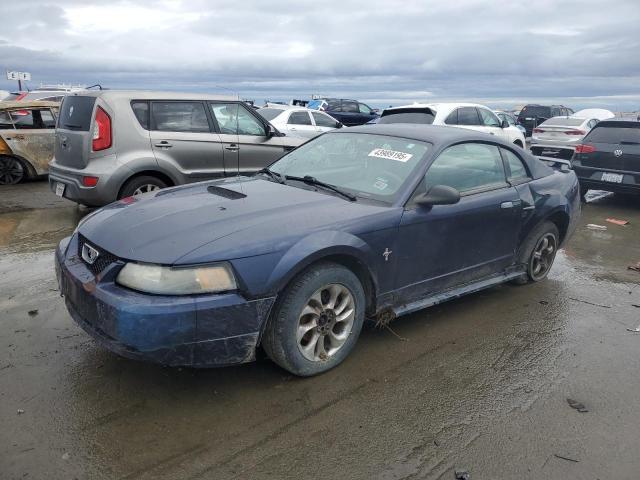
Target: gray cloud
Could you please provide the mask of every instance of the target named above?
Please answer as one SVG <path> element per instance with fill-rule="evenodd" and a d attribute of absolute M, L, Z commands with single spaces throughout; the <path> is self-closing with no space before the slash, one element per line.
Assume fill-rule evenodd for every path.
<path fill-rule="evenodd" d="M 538 0 L 534 2 L 461 0 L 454 2 L 351 0 L 317 2 L 310 0 L 179 1 L 118 1 L 107 4 L 93 0 L 24 0 L 0 6 L 0 18 L 12 18 L 0 32 L 0 68 L 29 70 L 37 82 L 101 83 L 105 86 L 207 91 L 226 88 L 251 98 L 287 99 L 316 93 L 354 97 L 379 105 L 406 103 L 415 100 L 475 100 L 497 105 L 535 101 L 556 101 L 574 105 L 601 105 L 616 109 L 640 109 L 640 35 L 636 34 L 640 16 L 637 0 L 608 2 Z M 16 88 L 13 84 L 1 80 L 0 88 Z"/>

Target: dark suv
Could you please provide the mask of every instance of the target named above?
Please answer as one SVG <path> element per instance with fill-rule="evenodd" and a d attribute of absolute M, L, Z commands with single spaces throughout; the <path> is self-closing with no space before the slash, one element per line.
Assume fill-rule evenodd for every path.
<path fill-rule="evenodd" d="M 376 110 L 372 109 L 367 105 L 356 100 L 329 98 L 323 98 L 310 101 L 307 107 L 325 112 L 346 126 L 353 126 L 365 124 L 379 117 Z"/>
<path fill-rule="evenodd" d="M 577 145 L 572 161 L 572 165 L 579 179 L 582 196 L 590 188 L 614 192 L 640 194 L 640 121 L 614 120 L 606 120 L 599 123 L 588 133 L 581 144 Z"/>
<path fill-rule="evenodd" d="M 558 116 L 570 116 L 575 112 L 571 109 L 562 105 L 556 105 L 546 106 L 534 104 L 528 104 L 522 108 L 517 119 L 518 123 L 526 129 L 526 136 L 529 137 L 532 135 L 532 130 L 540 124 L 550 118 Z"/>

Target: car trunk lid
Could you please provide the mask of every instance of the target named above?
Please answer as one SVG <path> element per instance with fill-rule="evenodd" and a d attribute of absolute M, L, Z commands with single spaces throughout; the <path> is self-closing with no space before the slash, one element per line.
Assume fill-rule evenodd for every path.
<path fill-rule="evenodd" d="M 70 95 L 65 98 L 61 106 L 56 131 L 56 137 L 54 149 L 54 157 L 57 164 L 74 168 L 83 168 L 87 165 L 91 149 L 92 135 L 91 128 L 96 97 L 90 96 Z"/>

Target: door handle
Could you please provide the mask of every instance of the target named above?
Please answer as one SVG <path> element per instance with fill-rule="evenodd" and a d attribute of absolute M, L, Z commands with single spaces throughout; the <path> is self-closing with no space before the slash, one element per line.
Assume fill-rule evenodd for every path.
<path fill-rule="evenodd" d="M 505 201 L 500 204 L 500 207 L 503 209 L 509 209 L 514 207 L 514 203 L 511 201 Z"/>
<path fill-rule="evenodd" d="M 231 144 L 225 147 L 224 148 L 229 151 L 238 151 L 240 147 L 235 144 Z"/>
<path fill-rule="evenodd" d="M 495 133 L 493 132 L 488 132 L 492 135 L 495 135 Z"/>
<path fill-rule="evenodd" d="M 160 141 L 160 142 L 153 144 L 157 147 L 162 148 L 169 148 L 173 146 L 170 142 L 166 141 Z"/>
<path fill-rule="evenodd" d="M 523 210 L 535 210 L 535 206 L 534 205 L 530 205 L 530 206 L 523 207 L 522 211 Z"/>
<path fill-rule="evenodd" d="M 294 131 L 298 130 L 294 127 L 289 127 L 289 130 Z"/>

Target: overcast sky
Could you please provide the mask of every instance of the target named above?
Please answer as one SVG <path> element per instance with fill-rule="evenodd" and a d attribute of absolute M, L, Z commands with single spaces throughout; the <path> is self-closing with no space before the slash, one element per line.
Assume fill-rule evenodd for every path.
<path fill-rule="evenodd" d="M 195 91 L 234 91 L 244 98 L 285 100 L 318 94 L 355 98 L 377 106 L 396 105 L 421 100 L 470 100 L 506 107 L 531 101 L 561 103 L 577 107 L 596 105 L 619 110 L 640 110 L 640 1 L 540 0 L 357 1 L 353 0 L 167 0 L 163 1 L 45 0 L 0 0 L 0 69 L 32 72 L 31 89 L 43 82 L 99 83 L 109 88 L 135 88 Z M 2 74 L 0 89 L 16 89 L 16 82 L 8 82 Z"/>

